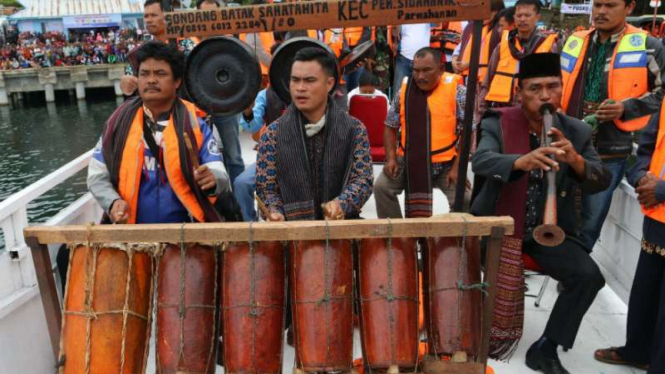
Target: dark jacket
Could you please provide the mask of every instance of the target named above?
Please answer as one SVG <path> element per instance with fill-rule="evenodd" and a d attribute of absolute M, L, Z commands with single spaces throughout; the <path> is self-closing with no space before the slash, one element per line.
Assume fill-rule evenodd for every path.
<path fill-rule="evenodd" d="M 627 178 L 630 184 L 636 187 L 638 182 L 648 171 L 650 167 L 652 157 L 655 149 L 659 127 L 660 113 L 656 113 L 651 119 L 647 127 L 641 133 L 639 146 L 635 163 L 628 173 Z M 661 247 L 665 247 L 665 224 L 645 216 L 643 227 L 643 238 L 649 242 L 657 245 Z M 665 202 L 665 181 L 661 180 L 656 187 L 656 199 L 661 202 Z"/>
<path fill-rule="evenodd" d="M 586 176 L 581 178 L 566 164 L 560 162 L 560 169 L 557 175 L 557 210 L 559 219 L 558 224 L 570 237 L 577 237 L 577 223 L 575 209 L 575 201 L 576 187 L 580 186 L 583 192 L 594 193 L 599 192 L 609 187 L 611 180 L 611 174 L 602 163 L 598 154 L 591 143 L 591 130 L 590 126 L 581 121 L 565 115 L 557 114 L 554 118 L 554 127 L 561 130 L 565 137 L 571 141 L 576 150 L 586 161 Z M 473 171 L 477 178 L 474 188 L 474 196 L 471 207 L 471 213 L 478 216 L 486 216 L 495 215 L 496 203 L 502 188 L 508 183 L 516 181 L 526 174 L 522 171 L 512 171 L 513 164 L 522 155 L 516 154 L 504 154 L 500 122 L 500 114 L 490 110 L 481 122 L 478 136 L 479 142 L 472 161 Z M 543 198 L 540 204 L 543 211 L 545 202 Z M 543 183 L 544 189 L 547 183 Z"/>

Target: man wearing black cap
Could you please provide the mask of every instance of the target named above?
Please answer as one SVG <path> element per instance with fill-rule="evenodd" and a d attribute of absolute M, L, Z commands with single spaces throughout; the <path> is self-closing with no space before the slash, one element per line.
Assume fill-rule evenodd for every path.
<path fill-rule="evenodd" d="M 473 157 L 473 170 L 478 178 L 471 210 L 474 215 L 511 215 L 515 221 L 515 232 L 502 243 L 497 300 L 492 327 L 491 356 L 499 358 L 508 358 L 514 351 L 522 333 L 524 306 L 522 252 L 530 255 L 546 274 L 561 282 L 565 288 L 557 299 L 542 337 L 529 348 L 526 359 L 527 367 L 549 374 L 563 374 L 568 373 L 559 360 L 557 350 L 559 345 L 568 349 L 572 347 L 583 317 L 605 282 L 600 270 L 576 235 L 576 228 L 574 204 L 577 187 L 588 193 L 600 192 L 609 186 L 610 178 L 590 140 L 592 128 L 581 121 L 555 111 L 560 107 L 562 88 L 559 55 L 550 53 L 528 55 L 521 61 L 517 93 L 522 106 L 489 110 L 481 123 L 477 150 Z M 546 247 L 535 242 L 532 231 L 542 222 L 547 186 L 544 176 L 551 169 L 556 170 L 556 196 L 558 225 L 566 234 L 565 240 L 558 246 Z M 541 112 L 545 104 L 553 114 L 553 128 L 548 134 L 554 140 L 549 148 L 540 144 L 544 124 Z"/>

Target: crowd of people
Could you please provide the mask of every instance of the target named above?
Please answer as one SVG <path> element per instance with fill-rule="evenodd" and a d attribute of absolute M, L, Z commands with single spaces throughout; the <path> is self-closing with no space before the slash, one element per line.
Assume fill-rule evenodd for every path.
<path fill-rule="evenodd" d="M 368 33 L 362 28 L 302 31 L 328 45 L 334 53 L 308 47 L 296 52 L 289 79 L 291 106 L 269 86 L 259 93 L 254 104 L 239 114 L 211 119 L 213 124 L 182 122 L 199 139 L 200 167 L 192 174 L 178 158 L 160 160 L 160 147 L 175 150 L 182 141 L 166 132 L 173 122 L 183 119 L 170 111 L 197 116 L 196 107 L 176 95 L 183 76 L 185 54 L 166 44 L 163 9 L 160 0 L 145 1 L 145 26 L 155 40 L 140 47 L 131 74 L 120 83 L 124 92 L 135 96 L 118 109 L 97 148 L 89 169 L 88 186 L 113 223 L 204 222 L 221 220 L 208 197 L 233 192 L 242 207 L 227 204 L 217 208 L 223 211 L 242 209 L 242 219 L 279 221 L 356 219 L 373 193 L 379 218 L 426 217 L 432 216 L 432 189 L 440 188 L 453 206 L 458 181 L 459 156 L 470 71 L 471 25 L 442 25 L 444 38 L 432 34 L 432 24 L 410 24 Z M 544 273 L 561 282 L 561 290 L 542 335 L 527 350 L 526 365 L 545 374 L 568 374 L 558 355 L 559 349 L 572 349 L 584 317 L 605 282 L 598 266 L 590 255 L 609 210 L 613 192 L 625 176 L 635 131 L 643 130 L 637 162 L 628 175 L 646 215 L 639 262 L 629 305 L 626 345 L 596 350 L 594 357 L 600 362 L 646 368 L 650 374 L 665 373 L 665 167 L 665 147 L 661 143 L 665 120 L 662 113 L 665 49 L 660 41 L 625 22 L 635 5 L 633 0 L 593 0 L 593 29 L 578 30 L 564 40 L 556 33 L 539 30 L 541 3 L 537 0 L 518 0 L 514 8 L 505 9 L 502 0 L 491 0 L 492 17 L 484 22 L 478 76 L 479 96 L 474 104 L 477 146 L 471 162 L 476 178 L 469 212 L 479 216 L 510 215 L 516 223 L 515 233 L 502 243 L 497 300 L 491 333 L 490 357 L 508 360 L 522 338 L 524 303 L 521 253 L 529 254 Z M 374 178 L 367 129 L 347 112 L 347 95 L 375 94 L 376 88 L 385 90 L 391 97 L 383 136 L 386 158 L 381 174 Z M 562 242 L 549 248 L 536 240 L 534 230 L 543 222 L 547 171 L 556 171 L 558 222 L 567 235 Z M 335 63 L 344 48 L 358 45 L 369 35 L 385 48 L 336 88 Z M 246 170 L 238 142 L 238 125 L 257 135 L 258 161 Z M 126 142 L 133 147 L 144 142 L 132 126 L 151 128 L 144 156 L 122 152 Z M 254 35 L 254 47 L 269 60 L 277 34 Z M 545 112 L 553 115 L 554 128 L 547 134 L 543 131 Z M 254 190 L 266 209 L 260 216 L 254 211 Z M 215 0 L 200 0 L 199 8 L 220 6 Z M 218 153 L 214 132 L 220 135 L 224 148 Z M 547 135 L 553 139 L 551 147 L 540 143 Z M 405 191 L 403 207 L 396 197 Z M 160 175 L 160 161 L 168 173 Z M 162 196 L 164 203 L 155 202 L 155 195 Z M 174 175 L 181 183 L 170 184 Z M 454 32 L 459 38 L 444 37 Z"/>
<path fill-rule="evenodd" d="M 11 70 L 33 68 L 42 68 L 64 66 L 110 64 L 122 63 L 126 62 L 128 52 L 137 47 L 140 35 L 133 29 L 123 29 L 104 32 L 94 31 L 76 34 L 71 33 L 68 38 L 62 32 L 50 32 L 42 33 L 24 32 L 9 37 L 4 45 L 0 49 L 0 70 Z"/>

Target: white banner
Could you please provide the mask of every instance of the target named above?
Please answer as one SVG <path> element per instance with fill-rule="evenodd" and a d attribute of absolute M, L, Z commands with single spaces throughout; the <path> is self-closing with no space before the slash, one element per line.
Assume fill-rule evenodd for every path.
<path fill-rule="evenodd" d="M 591 14 L 592 7 L 592 3 L 584 4 L 574 4 L 562 3 L 561 8 L 561 13 L 566 14 Z"/>
<path fill-rule="evenodd" d="M 64 27 L 68 29 L 75 28 L 91 28 L 114 27 L 119 27 L 122 22 L 122 14 L 104 14 L 102 15 L 94 15 L 72 16 L 67 16 L 63 17 L 63 21 Z"/>

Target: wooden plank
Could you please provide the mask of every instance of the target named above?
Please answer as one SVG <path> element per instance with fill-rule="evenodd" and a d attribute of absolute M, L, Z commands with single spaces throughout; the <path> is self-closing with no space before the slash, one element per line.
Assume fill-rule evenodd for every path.
<path fill-rule="evenodd" d="M 40 244 L 35 237 L 26 238 L 26 242 L 30 247 L 43 306 L 50 339 L 55 360 L 58 361 L 59 353 L 62 315 L 52 270 L 51 261 L 48 249 L 45 244 Z"/>
<path fill-rule="evenodd" d="M 123 242 L 128 243 L 161 242 L 179 243 L 183 234 L 185 242 L 215 243 L 222 242 L 248 241 L 250 237 L 250 224 L 245 222 L 238 223 L 213 223 L 134 225 L 67 226 L 55 227 L 29 227 L 24 230 L 25 237 L 35 238 L 42 244 L 85 242 L 104 243 Z M 494 226 L 501 227 L 512 234 L 514 221 L 509 217 L 476 217 L 466 214 L 448 214 L 430 218 L 383 220 L 376 219 L 368 220 L 329 221 L 329 239 L 356 239 L 388 237 L 391 229 L 393 237 L 440 237 L 461 236 L 465 231 L 468 236 L 488 236 Z M 326 238 L 326 221 L 295 221 L 291 222 L 264 222 L 251 224 L 253 241 L 322 240 Z"/>
<path fill-rule="evenodd" d="M 218 10 L 169 12 L 166 16 L 168 38 L 213 36 L 218 35 L 275 31 L 282 31 L 361 26 L 377 26 L 416 23 L 430 23 L 459 20 L 482 20 L 490 18 L 489 0 L 318 0 L 316 1 L 301 1 L 237 7 L 226 7 Z"/>
<path fill-rule="evenodd" d="M 487 248 L 485 263 L 485 273 L 484 282 L 489 284 L 488 296 L 485 298 L 484 303 L 482 317 L 482 334 L 480 351 L 478 361 L 486 366 L 488 358 L 489 352 L 490 335 L 492 323 L 493 313 L 497 291 L 497 282 L 501 248 L 504 235 L 507 233 L 503 227 L 493 227 Z"/>
<path fill-rule="evenodd" d="M 485 365 L 473 362 L 461 363 L 455 363 L 450 361 L 434 360 L 423 361 L 423 373 L 432 374 L 485 374 Z"/>

